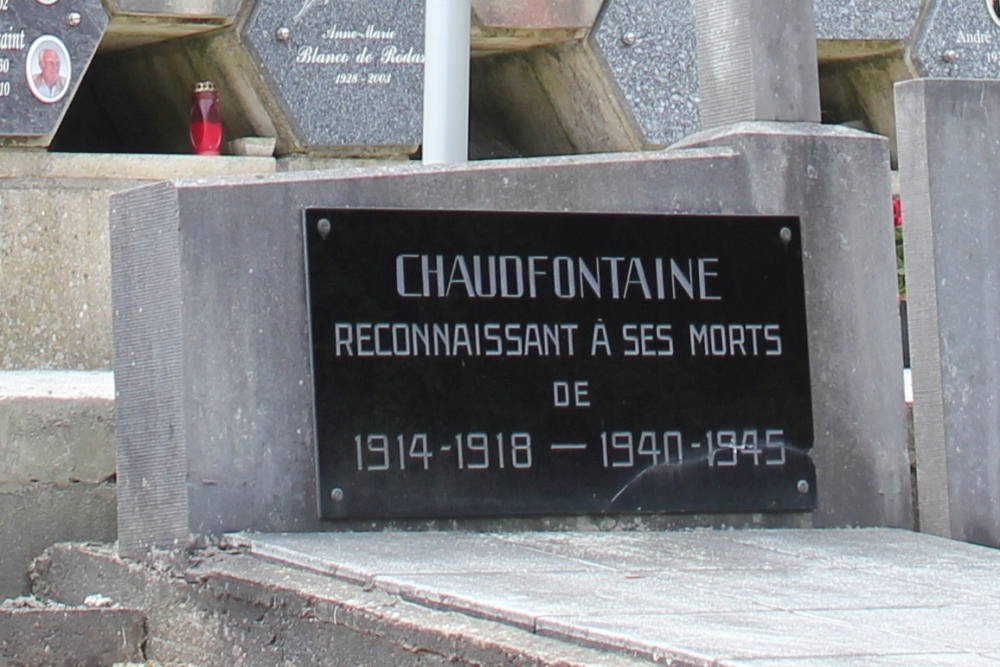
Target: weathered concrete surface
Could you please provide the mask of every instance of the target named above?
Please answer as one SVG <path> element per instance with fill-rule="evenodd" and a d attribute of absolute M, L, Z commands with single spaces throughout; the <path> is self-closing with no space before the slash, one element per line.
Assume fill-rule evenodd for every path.
<path fill-rule="evenodd" d="M 648 663 L 620 654 L 612 654 L 536 635 L 526 630 L 408 602 L 394 594 L 279 565 L 238 553 L 199 552 L 188 570 L 166 560 L 145 568 L 119 560 L 111 549 L 93 546 L 57 545 L 37 561 L 34 572 L 36 594 L 76 605 L 97 590 L 121 604 L 143 610 L 147 618 L 146 658 L 153 661 L 190 663 L 204 667 L 242 665 L 484 665 L 630 666 Z"/>
<path fill-rule="evenodd" d="M 0 183 L 0 208 L 3 218 L 0 227 L 0 255 L 5 259 L 0 265 L 0 329 L 5 333 L 0 341 L 0 368 L 60 368 L 77 369 L 110 367 L 111 331 L 107 221 L 107 203 L 110 193 L 128 186 L 126 182 L 79 183 L 32 180 L 13 180 Z"/>
<path fill-rule="evenodd" d="M 157 155 L 88 153 L 84 154 L 5 150 L 0 165 L 0 179 L 86 179 L 141 181 L 251 174 L 273 173 L 276 169 L 274 160 L 270 158 L 239 156 L 229 156 L 222 158 L 188 155 Z M 0 180 L 0 186 L 7 184 Z"/>
<path fill-rule="evenodd" d="M 0 470 L 0 494 L 23 485 L 41 481 L 65 486 L 71 483 L 102 483 L 115 475 L 113 416 L 114 387 L 111 372 L 63 372 L 0 371 L 0 450 L 5 464 Z"/>
<path fill-rule="evenodd" d="M 212 176 L 275 172 L 276 161 L 269 158 L 208 158 L 192 156 L 169 156 L 49 154 L 31 151 L 4 151 L 0 164 L 0 333 L 0 369 L 108 369 L 111 365 L 110 262 L 108 240 L 108 202 L 111 194 L 148 181 L 183 176 Z"/>
<path fill-rule="evenodd" d="M 144 618 L 140 611 L 110 607 L 68 607 L 56 604 L 46 604 L 23 598 L 0 604 L 0 658 L 11 667 L 42 665 L 76 665 L 99 666 L 143 659 L 142 645 L 145 639 Z"/>

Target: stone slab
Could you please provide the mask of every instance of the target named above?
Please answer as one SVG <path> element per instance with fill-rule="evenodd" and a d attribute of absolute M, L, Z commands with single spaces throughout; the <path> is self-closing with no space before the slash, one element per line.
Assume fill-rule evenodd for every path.
<path fill-rule="evenodd" d="M 868 665 L 904 666 L 915 665 L 924 665 L 931 667 L 963 666 L 968 667 L 980 666 L 987 667 L 996 665 L 996 657 L 980 656 L 967 653 L 942 653 L 920 654 L 905 653 L 890 655 L 876 655 L 868 654 L 843 657 L 831 657 L 809 656 L 809 664 L 821 667 L 860 667 Z M 720 667 L 727 667 L 737 664 L 746 667 L 789 667 L 802 663 L 802 658 L 788 658 L 741 660 L 737 662 L 723 661 L 719 663 Z"/>
<path fill-rule="evenodd" d="M 58 4 L 51 2 L 0 2 L 0 144 L 6 139 L 15 139 L 30 145 L 46 145 L 56 129 L 95 53 L 108 22 L 108 16 L 99 0 L 64 0 Z M 42 70 L 43 57 L 48 69 L 44 76 Z"/>
<path fill-rule="evenodd" d="M 962 651 L 979 655 L 995 655 L 1000 652 L 1000 634 L 994 631 L 991 625 L 984 627 L 969 622 L 970 614 L 974 608 L 985 617 L 994 618 L 1000 613 L 1000 606 L 995 598 L 992 605 L 979 604 L 972 606 L 962 601 L 940 606 L 927 604 L 889 610 L 879 609 L 817 610 L 814 616 L 825 620 L 853 625 L 865 625 L 875 628 L 892 626 L 898 634 L 914 637 L 923 637 L 934 640 L 939 650 L 950 649 L 954 652 Z M 940 628 L 949 628 L 946 634 Z"/>
<path fill-rule="evenodd" d="M 920 76 L 931 77 L 997 79 L 1000 74 L 1000 9 L 990 0 L 930 0 L 920 25 L 918 34 L 912 48 L 911 57 Z"/>
<path fill-rule="evenodd" d="M 538 621 L 538 633 L 606 646 L 613 649 L 637 651 L 655 660 L 663 656 L 694 659 L 739 663 L 744 660 L 766 658 L 794 658 L 804 662 L 815 657 L 835 657 L 865 653 L 880 655 L 925 651 L 936 652 L 933 643 L 922 641 L 915 636 L 898 636 L 886 633 L 882 628 L 855 626 L 848 630 L 840 623 L 811 616 L 780 611 L 744 612 L 723 614 L 705 613 L 685 615 L 652 613 L 648 611 L 629 615 L 596 615 L 587 619 L 574 618 L 544 617 Z"/>
<path fill-rule="evenodd" d="M 240 8 L 244 4 L 243 0 L 107 0 L 105 4 L 110 15 L 110 21 L 101 45 L 102 52 L 129 49 L 215 30 L 229 26 L 235 19 Z"/>
<path fill-rule="evenodd" d="M 221 157 L 195 156 L 191 155 L 71 153 L 50 153 L 28 150 L 5 150 L 0 165 L 0 179 L 88 179 L 116 181 L 155 181 L 179 178 L 202 178 L 248 174 L 275 173 L 277 161 L 270 157 L 229 156 Z M 12 183 L 0 180 L 0 191 Z M 27 215 L 25 210 L 18 215 Z"/>
<path fill-rule="evenodd" d="M 906 212 L 905 252 L 907 257 L 908 307 L 914 401 L 915 445 L 922 528 L 926 531 L 985 544 L 1000 545 L 1000 444 L 999 439 L 1000 379 L 997 300 L 1000 296 L 1000 278 L 992 252 L 1000 243 L 1000 227 L 993 216 L 983 214 L 1000 206 L 1000 200 L 991 175 L 1000 149 L 1000 124 L 990 110 L 1000 103 L 1000 83 L 986 80 L 921 79 L 896 85 L 897 125 L 899 129 L 901 196 Z"/>
<path fill-rule="evenodd" d="M 835 664 L 900 663 L 908 659 L 928 665 L 938 658 L 986 664 L 1000 636 L 1000 582 L 963 578 L 970 569 L 985 574 L 1000 565 L 1000 551 L 902 530 L 901 529 L 700 531 L 659 533 L 493 533 L 470 538 L 456 533 L 378 534 L 242 534 L 228 538 L 247 547 L 252 555 L 271 559 L 268 549 L 281 546 L 286 564 L 332 574 L 346 565 L 355 581 L 364 577 L 366 587 L 443 610 L 459 611 L 519 627 L 532 628 L 539 634 L 662 660 L 675 659 L 684 664 L 755 665 L 796 661 Z M 468 549 L 489 556 L 490 566 L 456 573 L 454 560 L 472 561 Z M 706 567 L 697 557 L 698 550 L 725 555 L 736 568 Z M 696 558 L 685 559 L 685 551 L 693 545 Z M 645 569 L 660 557 L 660 570 Z M 921 572 L 935 576 L 936 582 L 921 578 Z"/>
<path fill-rule="evenodd" d="M 388 152 L 403 146 L 412 153 L 421 140 L 424 48 L 423 3 L 406 0 L 380 0 L 366 3 L 334 4 L 308 2 L 292 7 L 284 0 L 265 0 L 256 4 L 241 33 L 272 95 L 286 114 L 301 147 L 308 152 L 340 151 L 365 153 Z"/>
<path fill-rule="evenodd" d="M 10 371 L 0 372 L 0 401 L 7 401 L 23 399 L 49 399 L 62 401 L 79 400 L 95 400 L 110 403 L 114 398 L 114 382 L 113 373 L 106 371 L 73 372 L 33 370 L 31 371 Z"/>
<path fill-rule="evenodd" d="M 113 16 L 120 13 L 158 16 L 162 21 L 171 17 L 202 18 L 219 17 L 232 19 L 242 4 L 242 0 L 108 0 L 108 5 Z"/>

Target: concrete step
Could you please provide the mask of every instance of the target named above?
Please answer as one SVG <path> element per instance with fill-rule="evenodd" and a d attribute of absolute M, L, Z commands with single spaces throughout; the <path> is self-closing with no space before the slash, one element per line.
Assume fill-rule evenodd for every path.
<path fill-rule="evenodd" d="M 0 600 L 25 594 L 29 588 L 27 573 L 31 560 L 55 542 L 89 540 L 110 541 L 116 538 L 115 451 L 113 420 L 114 384 L 111 371 L 0 371 L 0 489 L 0 546 L 4 549 L 0 562 Z"/>
<path fill-rule="evenodd" d="M 146 659 L 157 662 L 188 663 L 204 667 L 240 665 L 389 665 L 541 665 L 623 667 L 649 663 L 620 652 L 610 652 L 535 634 L 530 630 L 416 603 L 378 589 L 260 559 L 238 549 L 196 551 L 188 565 L 166 553 L 143 566 L 119 559 L 111 546 L 63 544 L 49 549 L 36 563 L 32 575 L 37 596 L 77 605 L 96 590 L 126 607 L 141 609 L 147 618 Z"/>
<path fill-rule="evenodd" d="M 800 664 L 985 665 L 1000 663 L 1000 551 L 903 530 L 850 529 L 846 530 L 702 530 L 678 532 L 245 534 L 227 537 L 223 547 L 193 552 L 190 562 L 160 555 L 142 567 L 121 561 L 109 547 L 61 545 L 49 550 L 35 567 L 35 593 L 75 605 L 97 590 L 126 606 L 142 609 L 148 617 L 147 658 L 206 665 L 241 664 L 519 664 L 606 665 L 663 664 L 759 667 Z"/>

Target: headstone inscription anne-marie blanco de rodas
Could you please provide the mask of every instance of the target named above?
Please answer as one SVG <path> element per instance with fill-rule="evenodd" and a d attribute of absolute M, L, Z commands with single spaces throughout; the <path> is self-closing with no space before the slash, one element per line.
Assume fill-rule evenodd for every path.
<path fill-rule="evenodd" d="M 40 137 L 54 133 L 66 107 L 97 48 L 108 22 L 108 18 L 99 0 L 0 0 L 0 140 L 6 137 Z"/>
<path fill-rule="evenodd" d="M 816 507 L 815 470 L 809 455 L 813 434 L 799 219 L 605 214 L 312 209 L 305 211 L 318 447 L 320 514 L 325 518 L 365 518 L 627 512 L 808 510 Z"/>
<path fill-rule="evenodd" d="M 411 0 L 382 0 L 370 2 L 329 3 L 321 0 L 259 0 L 241 34 L 257 60 L 272 93 L 290 121 L 301 146 L 318 150 L 358 147 L 377 153 L 380 147 L 408 147 L 414 151 L 421 141 L 424 49 L 424 3 Z"/>

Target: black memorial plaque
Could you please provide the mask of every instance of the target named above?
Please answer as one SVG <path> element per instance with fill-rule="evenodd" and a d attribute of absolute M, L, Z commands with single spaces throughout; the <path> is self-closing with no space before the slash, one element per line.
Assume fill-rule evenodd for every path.
<path fill-rule="evenodd" d="M 305 211 L 318 447 L 320 514 L 324 519 L 637 512 L 809 510 L 815 508 L 815 468 L 809 456 L 813 435 L 799 220 L 793 218 L 554 213 L 318 209 Z"/>
<path fill-rule="evenodd" d="M 96 51 L 109 20 L 100 0 L 0 0 L 0 138 L 44 136 L 55 130 L 82 76 Z"/>

